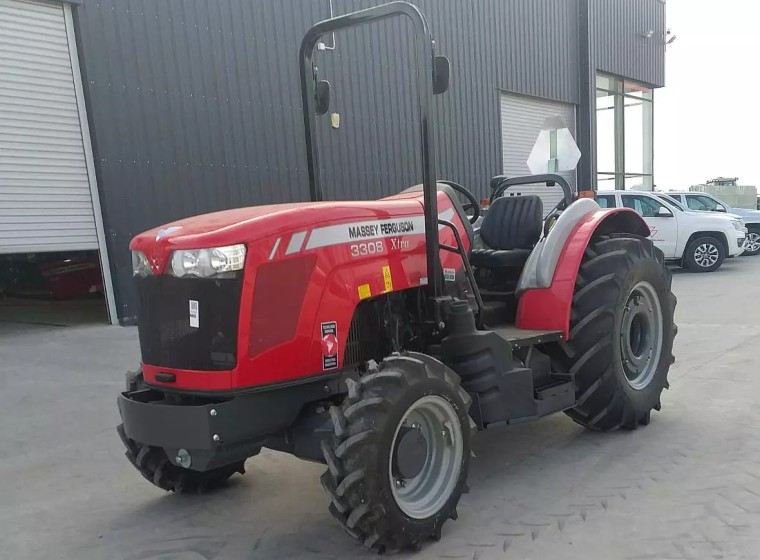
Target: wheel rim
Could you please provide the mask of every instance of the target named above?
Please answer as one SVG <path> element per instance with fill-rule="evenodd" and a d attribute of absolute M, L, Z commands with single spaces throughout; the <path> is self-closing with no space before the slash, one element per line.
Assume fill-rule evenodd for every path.
<path fill-rule="evenodd" d="M 655 289 L 647 282 L 639 282 L 631 291 L 627 299 L 622 318 L 621 340 L 623 367 L 627 380 L 631 387 L 638 390 L 644 389 L 651 383 L 659 364 L 663 339 L 663 317 L 659 298 Z"/>
<path fill-rule="evenodd" d="M 754 232 L 749 232 L 745 244 L 745 250 L 749 252 L 755 252 L 760 251 L 760 233 Z"/>
<path fill-rule="evenodd" d="M 719 257 L 719 252 L 718 247 L 711 243 L 702 243 L 694 250 L 694 260 L 700 267 L 707 268 L 717 264 Z"/>
<path fill-rule="evenodd" d="M 424 519 L 436 514 L 446 503 L 454 491 L 460 474 L 463 452 L 462 432 L 458 415 L 451 403 L 442 397 L 430 395 L 422 398 L 413 403 L 395 430 L 389 462 L 390 483 L 394 498 L 399 508 L 408 516 L 415 519 Z M 401 475 L 399 451 L 403 449 L 400 442 L 404 430 L 414 430 L 417 437 L 424 438 L 426 451 L 419 472 L 410 479 Z"/>

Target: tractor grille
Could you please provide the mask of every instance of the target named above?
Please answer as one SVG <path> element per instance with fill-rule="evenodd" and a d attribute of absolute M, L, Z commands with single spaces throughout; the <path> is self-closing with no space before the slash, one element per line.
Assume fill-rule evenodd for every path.
<path fill-rule="evenodd" d="M 136 277 L 138 300 L 138 328 L 143 362 L 154 366 L 171 368 L 195 370 L 230 370 L 236 365 L 238 323 L 242 284 L 242 271 L 231 277 L 222 279 L 178 278 L 167 275 Z"/>
<path fill-rule="evenodd" d="M 371 359 L 380 360 L 384 354 L 383 341 L 384 337 L 380 335 L 381 329 L 381 321 L 376 308 L 373 302 L 361 302 L 356 309 L 350 327 L 344 355 L 344 367 L 354 367 L 364 363 Z"/>

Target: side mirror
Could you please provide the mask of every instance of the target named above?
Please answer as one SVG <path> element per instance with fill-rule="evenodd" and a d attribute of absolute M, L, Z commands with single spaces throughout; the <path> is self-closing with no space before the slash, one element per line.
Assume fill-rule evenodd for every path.
<path fill-rule="evenodd" d="M 441 94 L 447 91 L 449 86 L 450 70 L 450 66 L 448 58 L 444 56 L 435 56 L 433 62 L 433 94 L 436 95 Z"/>
<path fill-rule="evenodd" d="M 667 208 L 662 206 L 660 208 L 659 206 L 656 216 L 659 217 L 673 217 L 673 213 Z"/>
<path fill-rule="evenodd" d="M 319 80 L 316 85 L 315 100 L 315 113 L 318 115 L 322 115 L 328 112 L 330 103 L 330 83 L 326 80 Z"/>

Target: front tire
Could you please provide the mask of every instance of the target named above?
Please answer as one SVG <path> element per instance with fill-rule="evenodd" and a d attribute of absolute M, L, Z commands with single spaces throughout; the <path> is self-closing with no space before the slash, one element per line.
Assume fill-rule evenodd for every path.
<path fill-rule="evenodd" d="M 687 247 L 684 256 L 684 261 L 687 268 L 694 272 L 711 272 L 717 270 L 722 264 L 726 257 L 726 249 L 723 243 L 714 237 L 708 236 L 704 236 L 693 240 Z"/>
<path fill-rule="evenodd" d="M 245 474 L 244 461 L 240 461 L 235 463 L 204 472 L 189 470 L 173 464 L 169 459 L 163 449 L 141 444 L 131 439 L 126 434 L 122 423 L 116 428 L 126 448 L 125 454 L 130 463 L 137 469 L 144 478 L 157 487 L 165 491 L 170 491 L 179 494 L 196 494 L 203 493 L 217 489 L 225 485 L 230 477 L 236 473 Z"/>
<path fill-rule="evenodd" d="M 748 256 L 752 256 L 760 254 L 760 226 L 749 226 L 748 229 L 747 239 L 745 243 L 745 250 L 743 254 Z"/>
<path fill-rule="evenodd" d="M 369 548 L 384 551 L 419 548 L 424 540 L 440 538 L 442 525 L 450 518 L 456 518 L 456 507 L 466 484 L 470 455 L 470 423 L 468 414 L 471 398 L 460 386 L 459 377 L 441 363 L 427 356 L 410 353 L 386 358 L 378 367 L 373 363 L 368 374 L 357 381 L 349 380 L 347 397 L 341 405 L 330 409 L 335 431 L 332 441 L 323 441 L 322 448 L 328 468 L 320 480 L 331 498 L 330 511 L 349 534 Z"/>
<path fill-rule="evenodd" d="M 128 437 L 122 423 L 116 429 L 126 449 L 125 454 L 128 460 L 140 473 L 148 481 L 162 490 L 178 493 L 202 493 L 216 489 L 225 485 L 230 477 L 236 473 L 245 474 L 244 460 L 205 472 L 194 471 L 177 466 L 170 461 L 163 449 L 142 444 Z M 125 374 L 127 391 L 137 391 L 146 387 L 141 366 L 135 371 L 129 371 Z"/>
<path fill-rule="evenodd" d="M 676 299 L 671 290 L 671 273 L 665 265 L 662 252 L 647 239 L 632 235 L 615 235 L 594 240 L 587 249 L 579 269 L 571 311 L 570 336 L 567 342 L 551 347 L 556 367 L 575 375 L 577 405 L 566 413 L 574 420 L 585 427 L 602 431 L 611 431 L 619 428 L 632 429 L 649 423 L 651 410 L 660 410 L 660 393 L 668 386 L 667 375 L 673 361 L 672 346 L 677 329 L 673 320 Z"/>

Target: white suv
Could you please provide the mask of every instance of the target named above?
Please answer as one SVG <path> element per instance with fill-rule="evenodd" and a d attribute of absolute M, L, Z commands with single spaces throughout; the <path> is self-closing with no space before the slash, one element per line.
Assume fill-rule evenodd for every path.
<path fill-rule="evenodd" d="M 678 261 L 680 265 L 698 272 L 707 272 L 717 270 L 726 258 L 740 255 L 743 251 L 747 230 L 742 220 L 736 217 L 710 213 L 694 212 L 687 212 L 675 201 L 658 198 L 654 193 L 641 191 L 621 191 L 617 192 L 600 192 L 595 196 L 601 207 L 625 207 L 633 209 L 642 216 L 649 226 L 651 231 L 650 238 L 658 248 L 662 250 L 667 260 Z"/>

